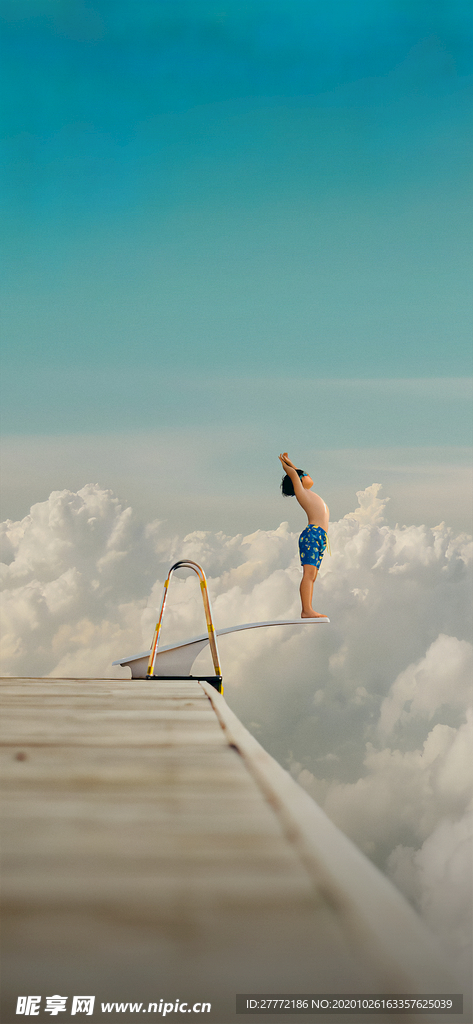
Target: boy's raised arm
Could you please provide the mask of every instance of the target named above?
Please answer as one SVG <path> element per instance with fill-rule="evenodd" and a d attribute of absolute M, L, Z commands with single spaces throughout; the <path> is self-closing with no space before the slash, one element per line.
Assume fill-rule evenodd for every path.
<path fill-rule="evenodd" d="M 298 479 L 297 469 L 288 457 L 286 452 L 278 456 L 283 468 L 288 475 L 293 479 L 294 473 Z"/>
<path fill-rule="evenodd" d="M 296 468 L 287 455 L 287 453 L 283 453 L 278 456 L 284 470 L 291 479 L 295 492 L 300 489 L 302 491 L 304 490 L 300 480 L 300 478 Z"/>

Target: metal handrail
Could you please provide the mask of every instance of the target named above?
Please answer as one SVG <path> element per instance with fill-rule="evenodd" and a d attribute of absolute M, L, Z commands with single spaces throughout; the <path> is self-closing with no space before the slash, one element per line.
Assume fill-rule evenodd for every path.
<path fill-rule="evenodd" d="M 187 559 L 176 562 L 170 569 L 165 581 L 159 618 L 155 628 L 148 667 L 148 677 L 154 677 L 154 670 L 160 633 L 170 580 L 174 571 L 181 567 L 187 567 L 193 570 L 199 577 L 206 619 L 209 641 L 216 678 L 221 681 L 221 672 L 215 630 L 213 622 L 205 572 L 198 563 Z"/>

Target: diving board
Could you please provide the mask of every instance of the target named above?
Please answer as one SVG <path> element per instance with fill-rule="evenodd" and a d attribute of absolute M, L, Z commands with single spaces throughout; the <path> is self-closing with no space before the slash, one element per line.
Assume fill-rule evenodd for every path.
<path fill-rule="evenodd" d="M 289 619 L 240 624 L 220 629 L 214 627 L 206 577 L 203 568 L 197 563 L 189 559 L 184 559 L 172 564 L 165 580 L 159 616 L 154 633 L 151 648 L 144 652 L 114 661 L 112 665 L 131 668 L 132 678 L 142 679 L 146 678 L 177 679 L 192 678 L 191 671 L 194 662 L 205 646 L 209 643 L 215 672 L 214 676 L 200 676 L 195 678 L 205 679 L 222 693 L 222 679 L 217 642 L 217 636 L 261 627 L 329 623 L 328 617 Z M 160 633 L 171 579 L 175 571 L 180 568 L 191 569 L 199 578 L 207 627 L 207 633 L 159 648 Z"/>
<path fill-rule="evenodd" d="M 207 633 L 158 648 L 155 661 L 155 675 L 183 676 L 191 674 L 192 667 L 197 657 L 210 641 Z M 240 624 L 219 629 L 215 629 L 215 635 L 220 636 L 251 629 L 279 626 L 313 626 L 331 622 L 328 617 L 319 618 L 275 620 Z M 146 678 L 151 651 L 150 649 L 138 654 L 118 659 L 113 662 L 113 666 L 129 667 L 133 678 L 140 679 Z"/>

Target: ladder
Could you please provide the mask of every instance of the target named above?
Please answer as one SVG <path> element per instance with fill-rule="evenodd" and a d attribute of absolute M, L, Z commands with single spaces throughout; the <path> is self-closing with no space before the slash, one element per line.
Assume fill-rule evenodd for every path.
<path fill-rule="evenodd" d="M 205 680 L 221 693 L 223 692 L 222 676 L 217 645 L 215 628 L 214 628 L 206 577 L 204 571 L 200 565 L 194 561 L 185 559 L 179 561 L 172 565 L 165 580 L 161 607 L 158 621 L 156 625 L 152 643 L 146 679 L 194 679 Z M 154 674 L 157 651 L 165 606 L 170 582 L 173 573 L 180 567 L 191 568 L 199 578 L 206 620 L 210 648 L 215 672 L 214 676 L 201 675 L 197 676 L 163 676 Z"/>

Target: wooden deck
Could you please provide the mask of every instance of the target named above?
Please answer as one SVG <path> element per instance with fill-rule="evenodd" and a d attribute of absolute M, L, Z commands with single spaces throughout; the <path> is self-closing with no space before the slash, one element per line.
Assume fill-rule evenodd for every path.
<path fill-rule="evenodd" d="M 235 1013 L 235 993 L 386 993 L 454 990 L 425 931 L 402 899 L 243 728 L 220 695 L 204 683 L 6 678 L 1 683 L 3 710 L 1 749 L 3 776 L 3 920 L 4 1024 L 14 1024 L 17 995 L 69 996 L 96 995 L 94 1018 L 117 1019 L 115 1013 L 101 1014 L 100 1003 L 169 1001 L 210 1002 L 213 1009 L 203 1017 L 215 1024 L 248 1020 L 303 1020 L 301 1016 L 244 1017 Z M 136 1013 L 120 1012 L 119 1021 L 136 1020 Z M 55 1020 L 82 1020 L 65 1012 Z M 467 1019 L 441 1015 L 436 1022 Z M 38 1020 L 51 1020 L 51 1015 L 40 1013 Z M 392 1017 L 369 1017 L 384 1023 Z"/>

